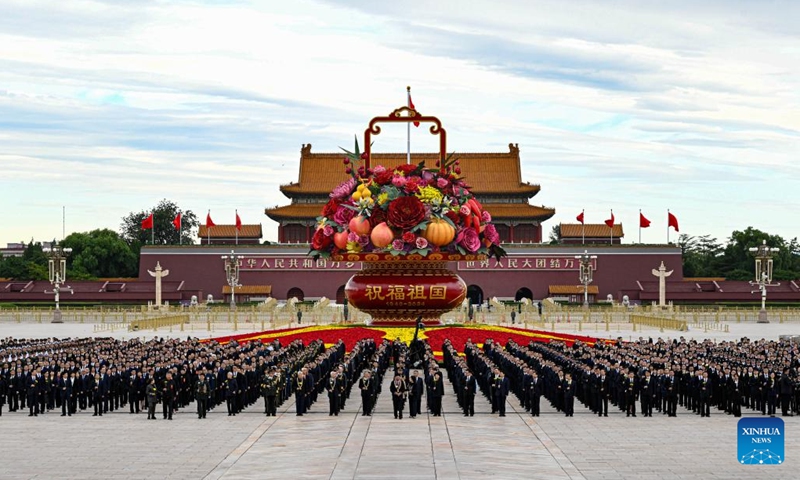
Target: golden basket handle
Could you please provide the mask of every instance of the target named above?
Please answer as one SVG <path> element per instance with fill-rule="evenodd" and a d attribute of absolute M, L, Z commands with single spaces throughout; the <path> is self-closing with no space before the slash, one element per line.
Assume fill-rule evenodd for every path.
<path fill-rule="evenodd" d="M 439 155 L 439 159 L 440 165 L 443 165 L 447 157 L 446 148 L 446 131 L 442 126 L 441 122 L 436 116 L 425 116 L 410 107 L 404 106 L 396 109 L 387 116 L 375 117 L 370 121 L 367 129 L 365 129 L 364 138 L 365 168 L 371 168 L 371 151 L 372 135 L 377 135 L 381 133 L 381 127 L 377 125 L 380 123 L 408 123 L 412 122 L 427 123 L 432 123 L 429 129 L 430 133 L 434 135 L 439 135 L 440 150 Z"/>

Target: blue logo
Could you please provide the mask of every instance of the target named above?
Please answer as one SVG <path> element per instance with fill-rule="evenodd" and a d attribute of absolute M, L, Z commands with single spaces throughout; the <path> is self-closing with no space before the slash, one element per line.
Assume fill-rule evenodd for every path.
<path fill-rule="evenodd" d="M 738 446 L 738 463 L 746 465 L 777 465 L 785 462 L 784 450 L 784 443 L 785 431 L 784 422 L 781 418 L 762 417 L 760 418 L 744 418 L 740 419 L 737 426 Z"/>

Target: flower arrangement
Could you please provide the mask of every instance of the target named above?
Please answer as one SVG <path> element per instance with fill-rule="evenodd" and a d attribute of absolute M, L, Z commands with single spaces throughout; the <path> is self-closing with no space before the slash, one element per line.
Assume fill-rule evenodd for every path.
<path fill-rule="evenodd" d="M 434 168 L 426 168 L 424 162 L 387 167 L 380 165 L 368 168 L 362 163 L 365 158 L 356 141 L 354 152 L 342 149 L 347 154 L 343 159 L 345 170 L 350 178 L 335 188 L 317 220 L 317 227 L 311 241 L 310 256 L 327 257 L 333 254 L 352 253 L 385 253 L 395 256 L 415 254 L 424 257 L 433 252 L 443 252 L 465 255 L 505 256 L 506 252 L 499 246 L 499 235 L 491 221 L 491 216 L 474 197 L 461 174 L 459 160 L 450 155 L 444 162 L 437 161 Z"/>

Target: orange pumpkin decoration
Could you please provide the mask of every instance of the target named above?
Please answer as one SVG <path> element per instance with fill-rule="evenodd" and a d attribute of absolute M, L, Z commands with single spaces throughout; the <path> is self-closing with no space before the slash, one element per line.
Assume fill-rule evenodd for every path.
<path fill-rule="evenodd" d="M 437 218 L 432 218 L 422 235 L 429 243 L 441 247 L 450 243 L 455 238 L 455 229 L 447 221 Z"/>

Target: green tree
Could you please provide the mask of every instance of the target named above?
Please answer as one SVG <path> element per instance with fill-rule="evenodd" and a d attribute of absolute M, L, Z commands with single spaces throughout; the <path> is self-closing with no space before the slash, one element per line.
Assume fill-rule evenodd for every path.
<path fill-rule="evenodd" d="M 0 277 L 18 280 L 48 280 L 48 262 L 41 243 L 31 241 L 26 247 L 25 251 L 21 257 L 9 257 L 0 262 Z"/>
<path fill-rule="evenodd" d="M 157 205 L 148 211 L 132 212 L 123 218 L 120 228 L 120 234 L 137 256 L 142 245 L 152 244 L 151 235 L 154 239 L 156 245 L 162 245 L 193 244 L 199 223 L 195 214 L 190 210 L 181 210 L 177 204 L 167 199 L 162 199 Z M 141 224 L 152 212 L 154 216 L 154 231 L 141 229 Z M 180 210 L 182 214 L 182 225 L 180 235 L 172 223 Z"/>
<path fill-rule="evenodd" d="M 73 233 L 66 237 L 62 243 L 64 247 L 72 248 L 72 252 L 68 258 L 68 278 L 82 279 L 128 277 L 136 276 L 138 269 L 138 260 L 136 255 L 117 232 L 107 229 L 102 229 L 84 233 Z"/>

